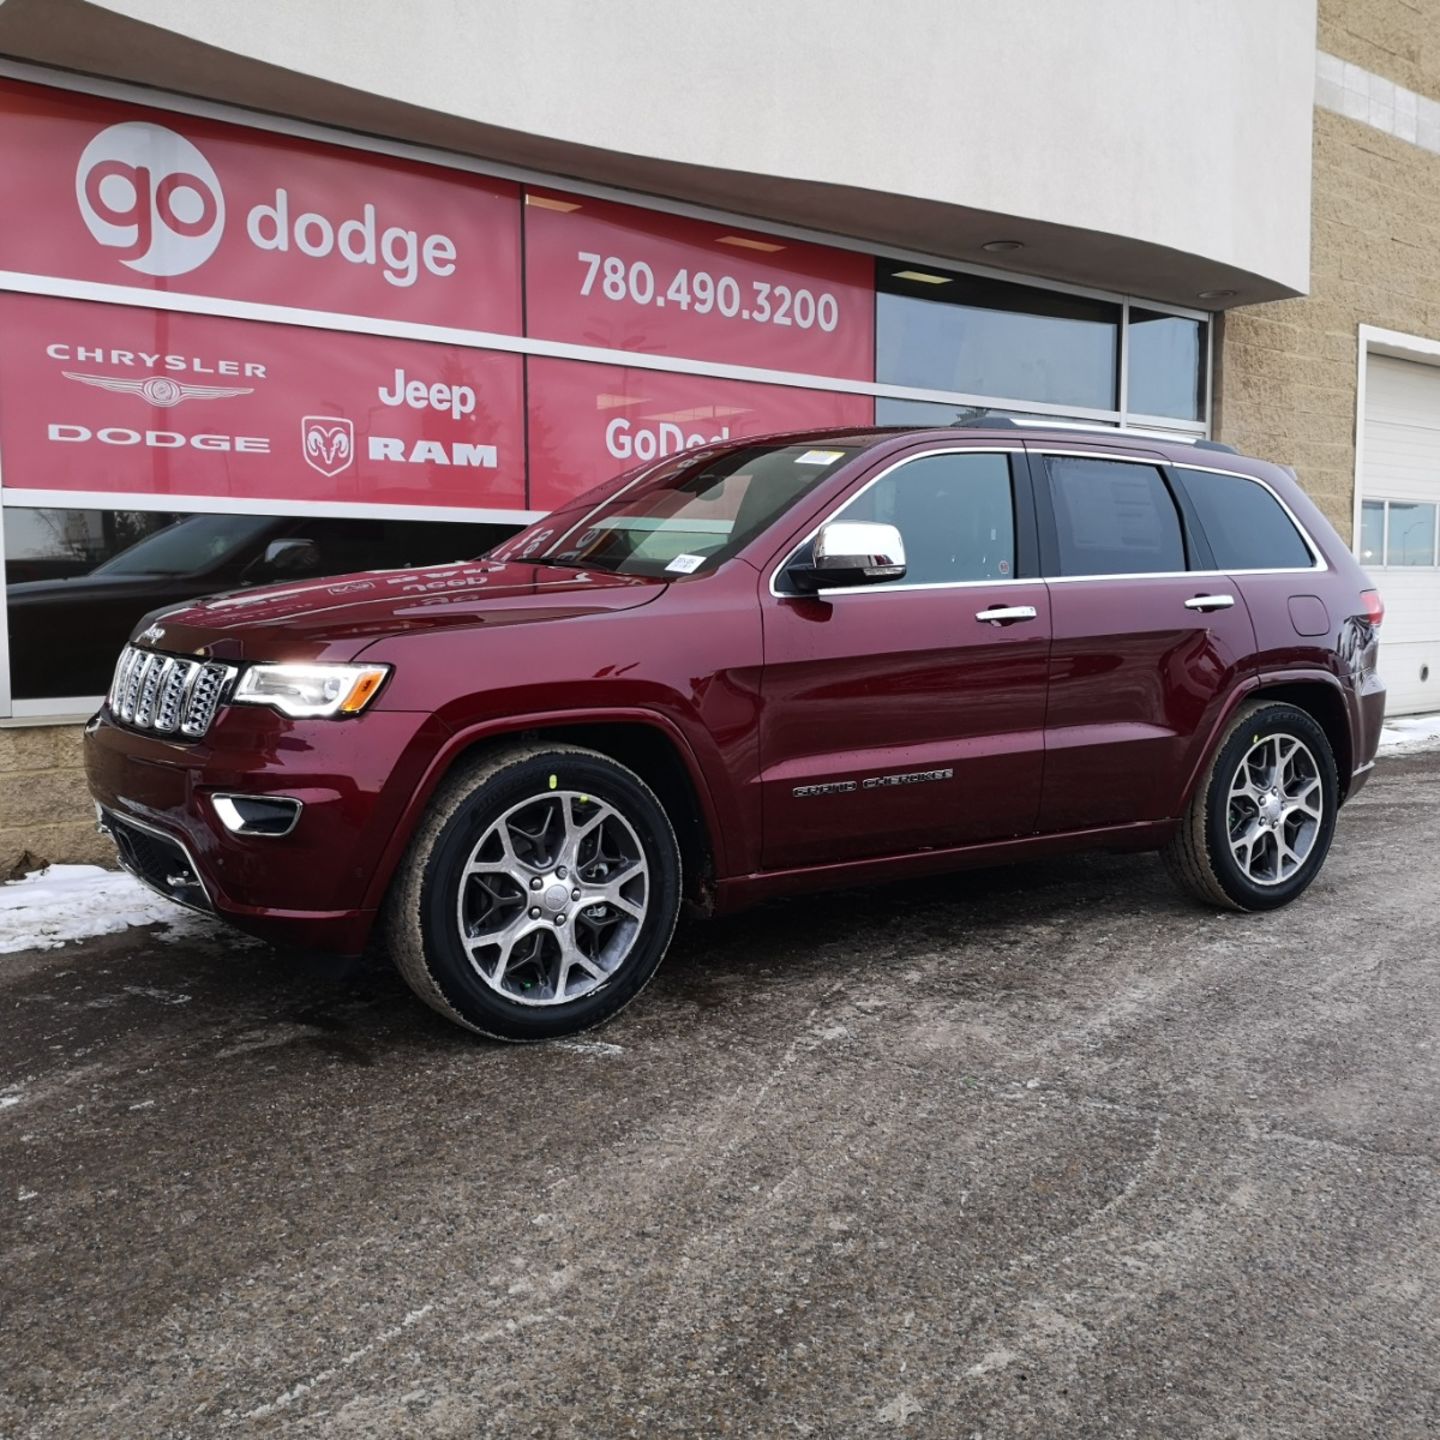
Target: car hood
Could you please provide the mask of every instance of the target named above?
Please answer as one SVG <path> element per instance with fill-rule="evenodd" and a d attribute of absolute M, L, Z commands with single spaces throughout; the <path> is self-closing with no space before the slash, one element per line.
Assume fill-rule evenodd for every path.
<path fill-rule="evenodd" d="M 349 660 L 375 640 L 415 631 L 542 622 L 626 609 L 648 603 L 667 588 L 663 580 L 529 564 L 479 560 L 393 571 L 375 571 L 215 595 L 152 615 L 143 640 L 156 649 L 238 662 L 256 659 Z"/>

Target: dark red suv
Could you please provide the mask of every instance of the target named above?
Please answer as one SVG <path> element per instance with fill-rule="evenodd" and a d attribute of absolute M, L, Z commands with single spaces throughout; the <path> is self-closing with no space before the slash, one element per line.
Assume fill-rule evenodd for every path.
<path fill-rule="evenodd" d="M 163 893 L 270 939 L 355 954 L 377 929 L 414 990 L 444 1015 L 485 1034 L 519 1040 L 567 1034 L 611 1017 L 644 987 L 669 945 L 682 897 L 717 911 L 785 891 L 873 881 L 1093 847 L 1162 850 L 1174 876 L 1201 899 L 1243 910 L 1273 910 L 1300 895 L 1324 863 L 1340 805 L 1368 778 L 1385 698 L 1375 667 L 1381 600 L 1341 541 L 1288 472 L 1219 447 L 1074 426 L 992 423 L 986 428 L 808 433 L 710 445 L 657 461 L 594 490 L 475 561 L 237 592 L 162 613 L 123 652 L 107 702 L 86 731 L 90 788 L 127 867 Z"/>

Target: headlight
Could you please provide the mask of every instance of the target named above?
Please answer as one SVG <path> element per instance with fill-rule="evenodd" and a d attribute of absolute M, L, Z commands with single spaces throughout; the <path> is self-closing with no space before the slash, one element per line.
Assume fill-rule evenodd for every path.
<path fill-rule="evenodd" d="M 359 714 L 378 692 L 392 667 L 384 665 L 262 663 L 249 666 L 241 676 L 232 697 L 232 702 L 270 706 L 293 718 L 339 717 Z"/>

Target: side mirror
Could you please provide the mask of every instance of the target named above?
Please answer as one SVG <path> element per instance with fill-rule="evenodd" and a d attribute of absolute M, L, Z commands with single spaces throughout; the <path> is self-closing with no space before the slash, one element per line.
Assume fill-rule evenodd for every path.
<path fill-rule="evenodd" d="M 266 546 L 259 567 L 262 572 L 284 575 L 304 574 L 317 570 L 320 564 L 320 550 L 313 540 L 301 538 L 288 538 L 272 541 Z"/>
<path fill-rule="evenodd" d="M 785 573 L 801 591 L 814 592 L 824 588 L 858 586 L 902 579 L 907 570 L 903 538 L 895 526 L 883 523 L 852 521 L 833 521 L 820 529 L 812 544 L 810 558 L 791 565 Z"/>

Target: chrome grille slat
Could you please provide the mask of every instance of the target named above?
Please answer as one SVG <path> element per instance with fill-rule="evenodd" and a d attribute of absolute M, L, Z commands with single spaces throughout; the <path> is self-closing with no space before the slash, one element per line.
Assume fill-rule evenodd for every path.
<path fill-rule="evenodd" d="M 118 658 L 111 684 L 107 697 L 112 709 L 116 709 L 124 690 L 129 669 L 136 662 L 137 652 L 133 647 L 125 646 Z"/>
<path fill-rule="evenodd" d="M 108 701 L 113 718 L 130 727 L 197 740 L 206 734 L 228 686 L 237 672 L 235 668 L 218 662 L 168 655 L 131 645 L 123 651 L 116 668 Z"/>
<path fill-rule="evenodd" d="M 135 715 L 136 724 L 143 728 L 151 728 L 157 698 L 166 677 L 174 662 L 168 657 L 156 654 L 152 657 L 147 669 Z"/>
<path fill-rule="evenodd" d="M 212 662 L 202 666 L 190 696 L 181 728 L 182 733 L 194 737 L 203 736 L 211 724 L 226 684 L 235 672 L 229 667 Z"/>
<path fill-rule="evenodd" d="M 169 733 L 175 731 L 179 727 L 181 698 L 193 673 L 199 666 L 193 661 L 175 659 L 170 662 L 169 669 L 157 695 L 153 719 L 154 728 L 158 731 Z"/>
<path fill-rule="evenodd" d="M 143 653 L 128 678 L 126 693 L 122 700 L 121 716 L 128 723 L 134 722 L 139 701 L 141 697 L 146 676 L 155 658 L 153 653 Z"/>

